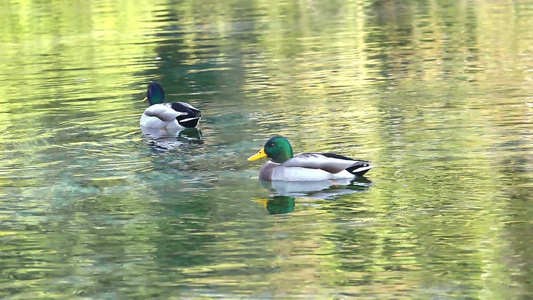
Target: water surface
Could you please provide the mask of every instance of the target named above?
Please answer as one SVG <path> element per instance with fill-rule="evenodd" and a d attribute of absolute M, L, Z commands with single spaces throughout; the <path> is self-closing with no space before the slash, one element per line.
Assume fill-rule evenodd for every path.
<path fill-rule="evenodd" d="M 0 92 L 0 242 L 0 297 L 10 299 L 266 298 L 337 299 L 525 299 L 533 297 L 532 275 L 532 117 L 533 5 L 524 1 L 421 1 L 417 2 L 381 1 L 288 2 L 284 1 L 127 1 L 113 4 L 104 1 L 39 3 L 19 0 L 0 3 Z M 261 162 L 246 162 L 273 134 L 287 135 L 296 151 L 325 151 L 370 160 L 378 167 L 350 186 L 331 186 L 319 191 L 286 192 L 289 187 L 260 184 L 257 177 Z M 169 99 L 190 102 L 204 112 L 199 132 L 185 132 L 179 137 L 155 138 L 142 134 L 138 120 L 146 105 L 142 101 L 148 81 L 161 81 Z"/>

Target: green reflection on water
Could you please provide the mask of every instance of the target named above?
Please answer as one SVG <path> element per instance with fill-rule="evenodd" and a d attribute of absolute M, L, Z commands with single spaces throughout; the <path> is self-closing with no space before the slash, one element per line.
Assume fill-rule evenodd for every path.
<path fill-rule="evenodd" d="M 531 192 L 531 81 L 529 66 L 533 50 L 531 5 L 521 2 L 426 1 L 409 3 L 394 1 L 341 1 L 311 2 L 263 1 L 91 2 L 85 3 L 5 1 L 0 4 L 0 41 L 4 47 L 0 62 L 0 157 L 3 163 L 0 175 L 1 298 L 68 298 L 76 295 L 89 298 L 210 297 L 318 298 L 360 296 L 364 298 L 526 298 L 531 296 L 531 209 L 527 201 Z M 272 134 L 288 135 L 296 151 L 329 151 L 372 160 L 378 167 L 367 174 L 373 185 L 364 185 L 357 193 L 339 188 L 287 196 L 263 188 L 256 178 L 260 166 L 245 161 Z M 138 126 L 146 84 L 152 80 L 161 80 L 170 98 L 189 102 L 205 111 L 200 133 L 169 139 L 144 137 Z"/>

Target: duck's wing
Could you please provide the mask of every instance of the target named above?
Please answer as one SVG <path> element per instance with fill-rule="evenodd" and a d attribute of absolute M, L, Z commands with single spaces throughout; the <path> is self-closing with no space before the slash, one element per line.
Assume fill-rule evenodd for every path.
<path fill-rule="evenodd" d="M 346 170 L 355 175 L 362 175 L 372 168 L 367 161 L 354 159 L 340 155 L 331 153 L 302 153 L 296 155 L 282 164 L 283 167 L 297 167 L 313 169 L 319 169 L 333 174 Z"/>
<path fill-rule="evenodd" d="M 168 103 L 175 111 L 183 113 L 181 116 L 177 117 L 178 123 L 182 126 L 189 128 L 193 128 L 197 126 L 201 118 L 201 111 L 197 109 L 188 103 L 182 102 L 174 102 L 172 103 Z"/>
<path fill-rule="evenodd" d="M 169 104 L 173 107 L 171 108 L 175 109 L 177 111 L 185 112 L 193 114 L 200 114 L 201 116 L 201 111 L 190 104 L 185 102 L 173 102 Z"/>
<path fill-rule="evenodd" d="M 155 117 L 165 122 L 170 122 L 181 116 L 187 115 L 187 113 L 185 112 L 181 112 L 174 109 L 173 109 L 171 105 L 167 105 L 171 103 L 166 103 L 164 104 L 155 104 L 147 108 L 144 112 L 145 115 L 151 117 Z"/>

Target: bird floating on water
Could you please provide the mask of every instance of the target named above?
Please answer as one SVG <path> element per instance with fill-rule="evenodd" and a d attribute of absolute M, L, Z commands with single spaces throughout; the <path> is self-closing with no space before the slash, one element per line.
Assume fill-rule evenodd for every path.
<path fill-rule="evenodd" d="M 266 162 L 261 168 L 259 174 L 259 179 L 267 181 L 314 181 L 340 179 L 353 179 L 359 176 L 363 176 L 366 172 L 373 168 L 369 161 L 361 160 L 357 160 L 337 154 L 312 152 L 293 155 L 293 151 L 289 142 L 285 137 L 279 136 L 274 136 L 267 141 L 262 149 L 256 154 L 247 159 L 250 161 L 254 161 L 261 158 L 268 157 L 272 159 Z"/>
<path fill-rule="evenodd" d="M 157 82 L 153 82 L 148 85 L 146 98 L 142 102 L 148 101 L 150 105 L 143 113 L 140 119 L 140 127 L 151 128 L 165 129 L 169 131 L 179 131 L 188 128 L 196 128 L 200 122 L 201 116 L 201 111 L 189 104 L 184 102 L 179 102 L 165 103 L 165 94 L 161 85 Z"/>

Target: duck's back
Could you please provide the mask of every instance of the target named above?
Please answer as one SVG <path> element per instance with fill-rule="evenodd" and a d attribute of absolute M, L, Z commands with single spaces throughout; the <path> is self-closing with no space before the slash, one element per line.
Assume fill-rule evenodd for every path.
<path fill-rule="evenodd" d="M 162 104 L 156 104 L 152 105 L 145 110 L 141 117 L 140 121 L 140 125 L 144 127 L 155 128 L 165 128 L 170 124 L 177 123 L 177 117 L 185 114 L 172 109 L 171 104 L 166 103 Z"/>

